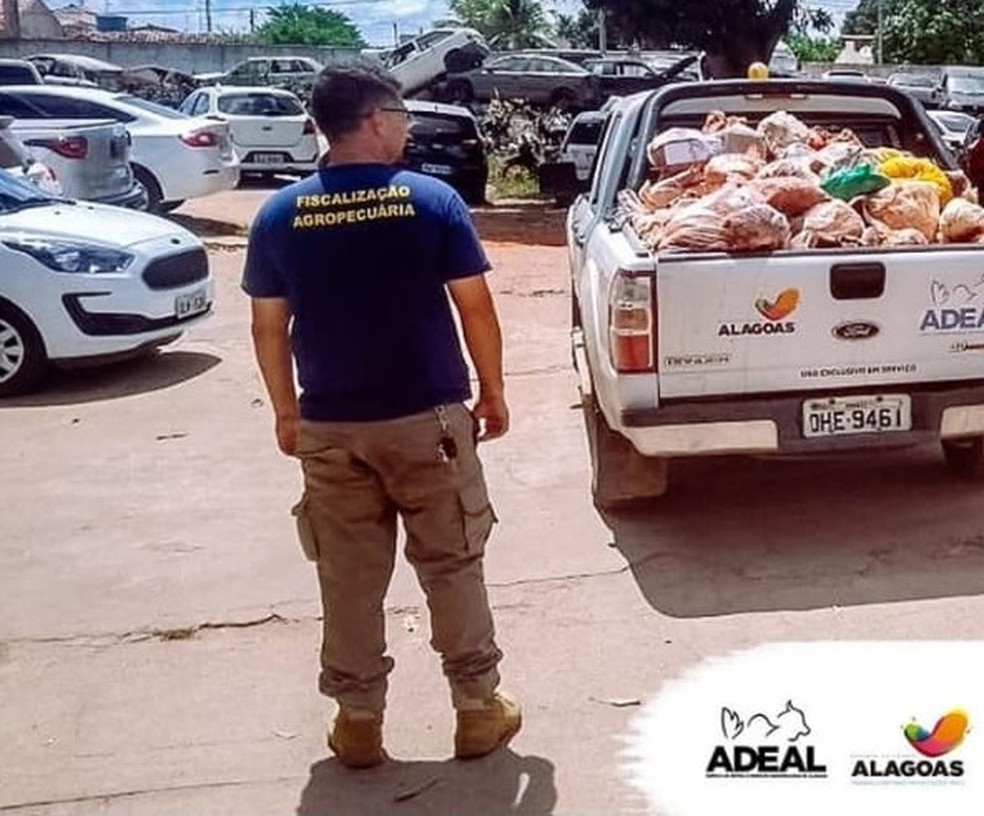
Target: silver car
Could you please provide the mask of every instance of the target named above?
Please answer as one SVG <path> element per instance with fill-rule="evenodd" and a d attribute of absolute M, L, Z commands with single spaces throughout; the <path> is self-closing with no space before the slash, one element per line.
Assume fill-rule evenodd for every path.
<path fill-rule="evenodd" d="M 461 105 L 476 101 L 488 101 L 495 97 L 515 99 L 521 98 L 533 104 L 554 106 L 566 109 L 595 107 L 600 97 L 601 78 L 578 65 L 560 58 L 543 55 L 510 54 L 487 60 L 481 67 L 458 74 L 449 74 L 445 90 L 446 98 Z"/>

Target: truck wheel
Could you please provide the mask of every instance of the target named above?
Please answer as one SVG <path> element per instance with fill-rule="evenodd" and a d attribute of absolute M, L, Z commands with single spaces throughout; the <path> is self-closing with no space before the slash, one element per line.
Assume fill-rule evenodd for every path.
<path fill-rule="evenodd" d="M 149 171 L 142 167 L 137 165 L 133 165 L 133 175 L 137 182 L 143 186 L 146 191 L 148 200 L 147 211 L 151 213 L 160 214 L 164 212 L 162 205 L 162 192 L 160 186 L 155 178 Z"/>
<path fill-rule="evenodd" d="M 984 479 L 984 437 L 974 437 L 974 438 L 955 440 L 943 440 L 942 445 L 947 466 L 952 473 L 962 479 L 969 480 L 979 480 Z"/>
<path fill-rule="evenodd" d="M 624 436 L 611 430 L 592 396 L 584 400 L 584 408 L 592 470 L 592 492 L 595 506 L 604 511 L 614 511 L 624 509 L 640 500 L 660 497 L 668 490 L 668 457 L 646 457 L 639 453 Z"/>
<path fill-rule="evenodd" d="M 449 101 L 456 104 L 465 105 L 471 102 L 474 97 L 473 89 L 469 82 L 461 80 L 455 80 L 448 84 L 446 92 Z"/>
<path fill-rule="evenodd" d="M 33 324 L 19 309 L 5 302 L 0 301 L 0 397 L 10 396 L 28 391 L 40 382 L 47 369 L 47 358 L 42 340 Z"/>
<path fill-rule="evenodd" d="M 449 73 L 462 73 L 469 70 L 475 66 L 476 59 L 474 55 L 457 48 L 450 51 L 445 55 L 443 60 L 445 69 Z"/>

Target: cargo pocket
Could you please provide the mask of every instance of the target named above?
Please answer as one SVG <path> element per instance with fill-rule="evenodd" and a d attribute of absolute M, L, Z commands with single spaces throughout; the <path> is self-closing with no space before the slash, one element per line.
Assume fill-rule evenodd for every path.
<path fill-rule="evenodd" d="M 311 518 L 309 498 L 305 494 L 298 503 L 291 508 L 291 513 L 295 519 L 298 537 L 305 556 L 308 560 L 318 562 L 320 555 L 317 537 L 314 525 Z"/>
<path fill-rule="evenodd" d="M 477 478 L 461 488 L 459 495 L 459 501 L 462 513 L 463 531 L 466 551 L 483 553 L 485 544 L 491 532 L 493 525 L 498 521 L 488 495 L 483 478 Z"/>

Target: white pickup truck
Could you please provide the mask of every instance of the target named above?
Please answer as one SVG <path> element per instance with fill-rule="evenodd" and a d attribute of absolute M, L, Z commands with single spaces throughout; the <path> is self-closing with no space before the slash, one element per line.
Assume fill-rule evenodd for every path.
<path fill-rule="evenodd" d="M 840 83 L 772 80 L 763 82 L 729 81 L 676 85 L 621 100 L 607 120 L 589 192 L 579 197 L 567 214 L 567 235 L 572 282 L 572 345 L 586 412 L 596 505 L 609 508 L 631 499 L 661 495 L 667 488 L 668 462 L 675 457 L 727 454 L 776 454 L 865 450 L 940 441 L 949 467 L 963 478 L 984 476 L 984 244 L 960 244 L 896 247 L 783 250 L 765 253 L 658 253 L 651 251 L 619 213 L 618 192 L 639 189 L 648 171 L 646 147 L 655 134 L 672 127 L 700 127 L 711 111 L 746 117 L 752 124 L 771 113 L 784 110 L 810 125 L 852 129 L 867 146 L 891 146 L 935 159 L 943 168 L 956 169 L 954 159 L 917 103 L 891 88 Z"/>

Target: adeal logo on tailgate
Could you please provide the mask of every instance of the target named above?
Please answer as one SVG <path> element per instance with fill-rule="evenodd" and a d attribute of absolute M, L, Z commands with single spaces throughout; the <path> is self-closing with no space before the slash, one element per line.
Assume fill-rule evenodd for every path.
<path fill-rule="evenodd" d="M 796 323 L 787 319 L 794 314 L 800 303 L 800 291 L 795 288 L 787 288 L 771 298 L 761 297 L 756 300 L 754 306 L 761 318 L 757 321 L 720 323 L 717 336 L 757 336 L 795 333 Z"/>
<path fill-rule="evenodd" d="M 969 278 L 964 282 L 944 282 L 934 279 L 930 286 L 930 299 L 932 306 L 923 313 L 920 323 L 920 333 L 951 333 L 984 331 L 984 273 L 976 278 Z"/>

